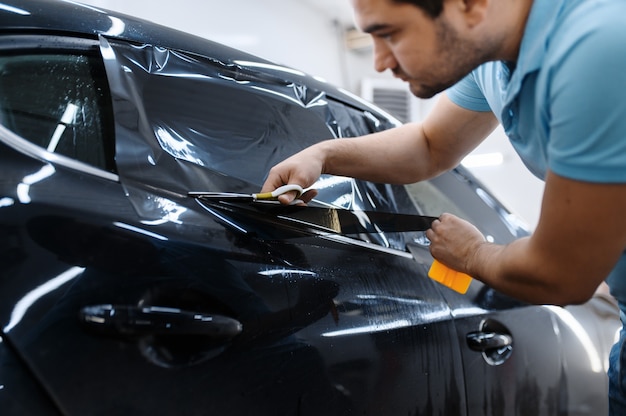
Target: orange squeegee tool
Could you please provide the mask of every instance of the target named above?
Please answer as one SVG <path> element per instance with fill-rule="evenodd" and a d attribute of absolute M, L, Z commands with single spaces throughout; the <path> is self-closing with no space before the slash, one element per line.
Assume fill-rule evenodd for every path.
<path fill-rule="evenodd" d="M 444 265 L 438 261 L 434 260 L 428 273 L 428 276 L 432 279 L 462 294 L 466 293 L 472 280 L 472 277 L 464 273 L 456 271 Z"/>

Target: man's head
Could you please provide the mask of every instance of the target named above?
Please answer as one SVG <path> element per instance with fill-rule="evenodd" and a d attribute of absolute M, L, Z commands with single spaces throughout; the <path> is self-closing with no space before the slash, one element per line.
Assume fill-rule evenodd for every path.
<path fill-rule="evenodd" d="M 357 26 L 365 32 L 371 34 L 374 44 L 374 67 L 380 72 L 390 69 L 396 77 L 408 83 L 413 94 L 422 98 L 429 98 L 453 85 L 482 63 L 495 59 L 510 60 L 516 58 L 525 22 L 524 12 L 528 11 L 533 0 L 352 0 Z"/>

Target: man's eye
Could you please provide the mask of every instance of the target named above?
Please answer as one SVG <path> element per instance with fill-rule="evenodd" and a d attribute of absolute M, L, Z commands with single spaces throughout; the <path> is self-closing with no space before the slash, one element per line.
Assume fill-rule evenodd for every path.
<path fill-rule="evenodd" d="M 387 41 L 391 41 L 393 38 L 395 33 L 393 32 L 384 32 L 379 35 L 381 39 L 383 39 Z"/>

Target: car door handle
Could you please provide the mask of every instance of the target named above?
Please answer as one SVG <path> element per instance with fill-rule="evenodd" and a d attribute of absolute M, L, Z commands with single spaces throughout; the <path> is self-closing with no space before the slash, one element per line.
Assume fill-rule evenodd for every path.
<path fill-rule="evenodd" d="M 136 306 L 104 304 L 83 307 L 80 312 L 81 322 L 90 328 L 104 334 L 118 336 L 138 337 L 150 335 L 199 335 L 206 336 L 212 339 L 222 341 L 228 341 L 242 332 L 242 324 L 238 321 L 227 316 L 188 311 L 175 308 L 155 306 Z"/>
<path fill-rule="evenodd" d="M 512 346 L 513 340 L 511 335 L 493 332 L 486 332 L 478 331 L 476 332 L 472 332 L 467 334 L 466 338 L 469 348 L 475 351 L 482 352 L 509 347 Z"/>

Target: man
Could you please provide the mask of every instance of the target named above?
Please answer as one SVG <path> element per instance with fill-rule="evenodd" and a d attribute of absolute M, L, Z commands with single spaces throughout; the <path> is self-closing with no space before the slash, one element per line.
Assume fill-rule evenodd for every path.
<path fill-rule="evenodd" d="M 586 302 L 605 278 L 619 302 L 623 321 L 626 314 L 626 103 L 626 1 L 603 0 L 352 0 L 358 26 L 373 37 L 376 70 L 390 69 L 395 76 L 407 82 L 413 94 L 424 99 L 446 90 L 425 121 L 358 138 L 324 141 L 302 151 L 272 168 L 262 190 L 267 192 L 290 182 L 310 187 L 323 172 L 388 183 L 410 183 L 430 178 L 454 167 L 500 123 L 530 171 L 546 181 L 540 218 L 534 234 L 505 246 L 488 243 L 474 226 L 452 215 L 444 213 L 428 232 L 433 256 L 451 268 L 464 272 L 500 291 L 529 302 L 565 305 Z M 621 365 L 626 366 L 626 351 L 622 351 L 625 331 L 612 351 L 610 376 L 610 407 L 613 415 L 626 413 L 626 373 L 622 376 Z M 314 191 L 305 195 L 305 201 L 314 196 Z M 286 204 L 292 195 L 281 197 Z"/>

